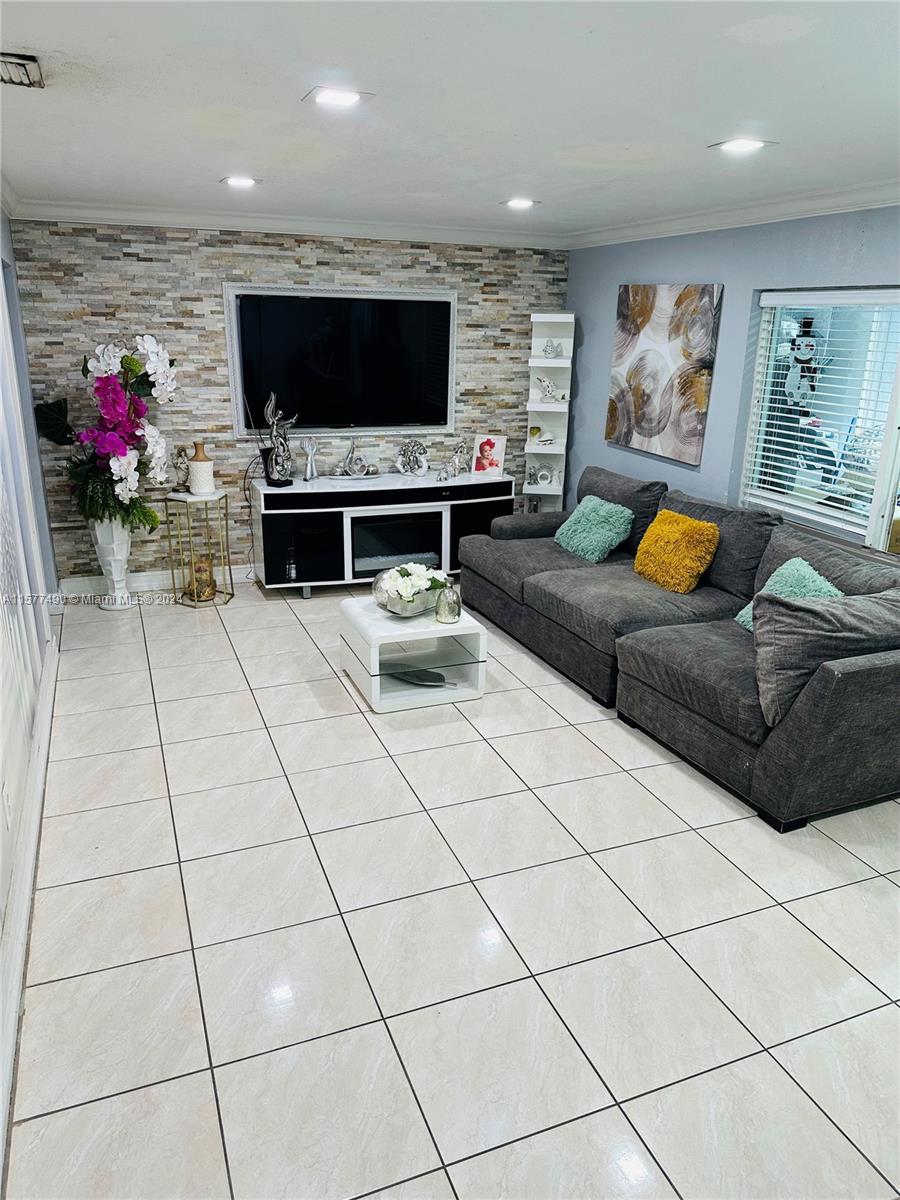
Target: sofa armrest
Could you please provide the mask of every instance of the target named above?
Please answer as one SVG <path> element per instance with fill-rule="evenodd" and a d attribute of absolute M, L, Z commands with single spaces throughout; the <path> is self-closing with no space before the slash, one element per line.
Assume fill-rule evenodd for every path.
<path fill-rule="evenodd" d="M 785 822 L 900 792 L 900 649 L 827 662 L 821 664 L 780 723 L 776 725 L 761 747 L 755 762 L 751 796 L 753 803 Z"/>
<path fill-rule="evenodd" d="M 552 537 L 564 522 L 571 515 L 571 511 L 547 511 L 543 512 L 507 515 L 494 518 L 491 525 L 491 537 L 498 539 L 515 539 Z"/>

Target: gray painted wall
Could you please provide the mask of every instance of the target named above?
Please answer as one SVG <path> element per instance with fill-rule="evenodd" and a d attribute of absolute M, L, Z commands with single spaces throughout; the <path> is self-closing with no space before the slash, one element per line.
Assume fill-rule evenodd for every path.
<path fill-rule="evenodd" d="M 48 590 L 55 593 L 58 589 L 58 579 L 50 530 L 39 445 L 31 401 L 32 395 L 15 264 L 15 258 L 9 218 L 5 212 L 0 212 L 0 262 L 8 309 L 19 390 L 23 406 L 23 426 L 30 459 L 29 469 L 37 527 L 38 541 Z"/>
<path fill-rule="evenodd" d="M 900 277 L 900 207 L 885 208 L 572 251 L 569 268 L 568 308 L 576 313 L 576 349 L 569 437 L 567 500 L 572 504 L 577 481 L 585 465 L 594 464 L 645 479 L 661 479 L 692 494 L 718 500 L 737 500 L 750 395 L 749 379 L 755 352 L 758 318 L 757 291 L 784 288 L 896 285 Z M 724 287 L 721 322 L 706 434 L 701 462 L 695 468 L 604 442 L 604 434 L 617 289 L 620 283 L 659 283 L 663 282 L 723 283 Z"/>

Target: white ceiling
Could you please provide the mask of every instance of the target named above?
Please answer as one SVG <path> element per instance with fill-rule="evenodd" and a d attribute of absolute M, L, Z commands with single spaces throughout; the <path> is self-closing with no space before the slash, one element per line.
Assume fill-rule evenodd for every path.
<path fill-rule="evenodd" d="M 1 48 L 39 56 L 47 89 L 2 88 L 2 158 L 6 206 L 19 216 L 180 224 L 555 246 L 589 245 L 898 202 L 900 132 L 900 6 L 882 0 L 593 2 L 291 2 L 200 0 L 190 2 L 5 0 Z M 312 86 L 323 82 L 375 93 L 354 111 L 330 112 L 299 100 Z M 733 159 L 705 146 L 740 134 L 778 142 L 751 158 Z M 216 182 L 229 173 L 253 174 L 263 182 L 250 192 L 235 192 Z M 522 193 L 543 202 L 525 214 L 508 211 L 499 202 Z"/>

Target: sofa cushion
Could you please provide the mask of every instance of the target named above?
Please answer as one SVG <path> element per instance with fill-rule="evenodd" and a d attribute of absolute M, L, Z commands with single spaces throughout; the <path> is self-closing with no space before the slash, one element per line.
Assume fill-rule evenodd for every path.
<path fill-rule="evenodd" d="M 754 591 L 761 592 L 772 573 L 787 560 L 797 557 L 805 559 L 812 567 L 846 595 L 860 595 L 900 587 L 900 567 L 879 560 L 852 549 L 845 549 L 812 534 L 796 528 L 786 526 L 775 531 L 759 564 Z"/>
<path fill-rule="evenodd" d="M 840 597 L 843 593 L 816 571 L 803 558 L 794 558 L 788 560 L 775 570 L 766 582 L 762 590 L 767 593 L 789 598 Z M 752 633 L 753 628 L 753 601 L 750 601 L 734 618 L 743 628 Z"/>
<path fill-rule="evenodd" d="M 607 561 L 584 571 L 559 571 L 533 575 L 524 581 L 523 594 L 526 604 L 605 653 L 614 655 L 616 638 L 631 631 L 647 627 L 692 623 L 734 616 L 741 604 L 737 598 L 714 588 L 702 587 L 686 595 L 669 592 L 635 573 L 630 559 L 614 561 L 619 552 L 615 552 Z M 752 642 L 746 633 L 736 626 L 743 637 Z"/>
<path fill-rule="evenodd" d="M 623 542 L 629 533 L 633 522 L 633 513 L 625 507 L 591 495 L 583 498 L 575 511 L 559 528 L 554 535 L 557 543 L 570 552 L 593 563 L 605 560 L 613 549 Z"/>
<path fill-rule="evenodd" d="M 622 544 L 623 550 L 634 554 L 647 528 L 657 513 L 660 500 L 666 491 L 666 484 L 661 481 L 642 481 L 595 466 L 589 466 L 583 472 L 578 484 L 577 497 L 579 501 L 586 495 L 594 495 L 629 509 L 635 514 L 630 534 Z"/>
<path fill-rule="evenodd" d="M 756 581 L 757 570 L 774 530 L 782 523 L 781 515 L 764 510 L 736 508 L 693 497 L 673 489 L 660 500 L 660 507 L 700 520 L 715 523 L 720 531 L 718 548 L 704 580 L 710 585 L 749 599 L 758 588 Z"/>
<path fill-rule="evenodd" d="M 684 594 L 692 592 L 713 559 L 719 539 L 719 529 L 714 523 L 702 521 L 661 508 L 642 539 L 635 558 L 634 569 L 638 574 L 669 591 Z"/>
<path fill-rule="evenodd" d="M 804 687 L 824 662 L 900 649 L 900 587 L 879 593 L 833 598 L 788 598 L 762 590 L 753 601 L 756 674 L 761 705 L 767 722 L 773 726 L 783 719 Z"/>
<path fill-rule="evenodd" d="M 668 698 L 705 717 L 720 727 L 756 745 L 762 744 L 769 731 L 760 704 L 757 688 L 753 639 L 732 620 L 717 620 L 688 627 L 644 629 L 619 639 L 616 646 L 620 673 L 640 680 Z"/>
<path fill-rule="evenodd" d="M 552 537 L 505 540 L 479 534 L 463 537 L 459 543 L 459 559 L 463 567 L 469 568 L 502 589 L 515 600 L 521 603 L 523 598 L 523 581 L 531 575 L 549 571 L 565 572 L 580 568 L 596 570 L 596 565 L 574 555 L 558 545 Z"/>

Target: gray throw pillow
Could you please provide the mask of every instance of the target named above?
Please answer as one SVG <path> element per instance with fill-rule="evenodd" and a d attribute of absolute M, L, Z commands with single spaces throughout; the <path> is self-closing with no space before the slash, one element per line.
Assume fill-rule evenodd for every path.
<path fill-rule="evenodd" d="M 900 587 L 878 593 L 827 599 L 781 597 L 762 591 L 753 599 L 753 632 L 756 655 L 756 673 L 760 704 L 767 724 L 773 726 L 782 720 L 799 694 L 822 663 L 900 648 Z"/>

